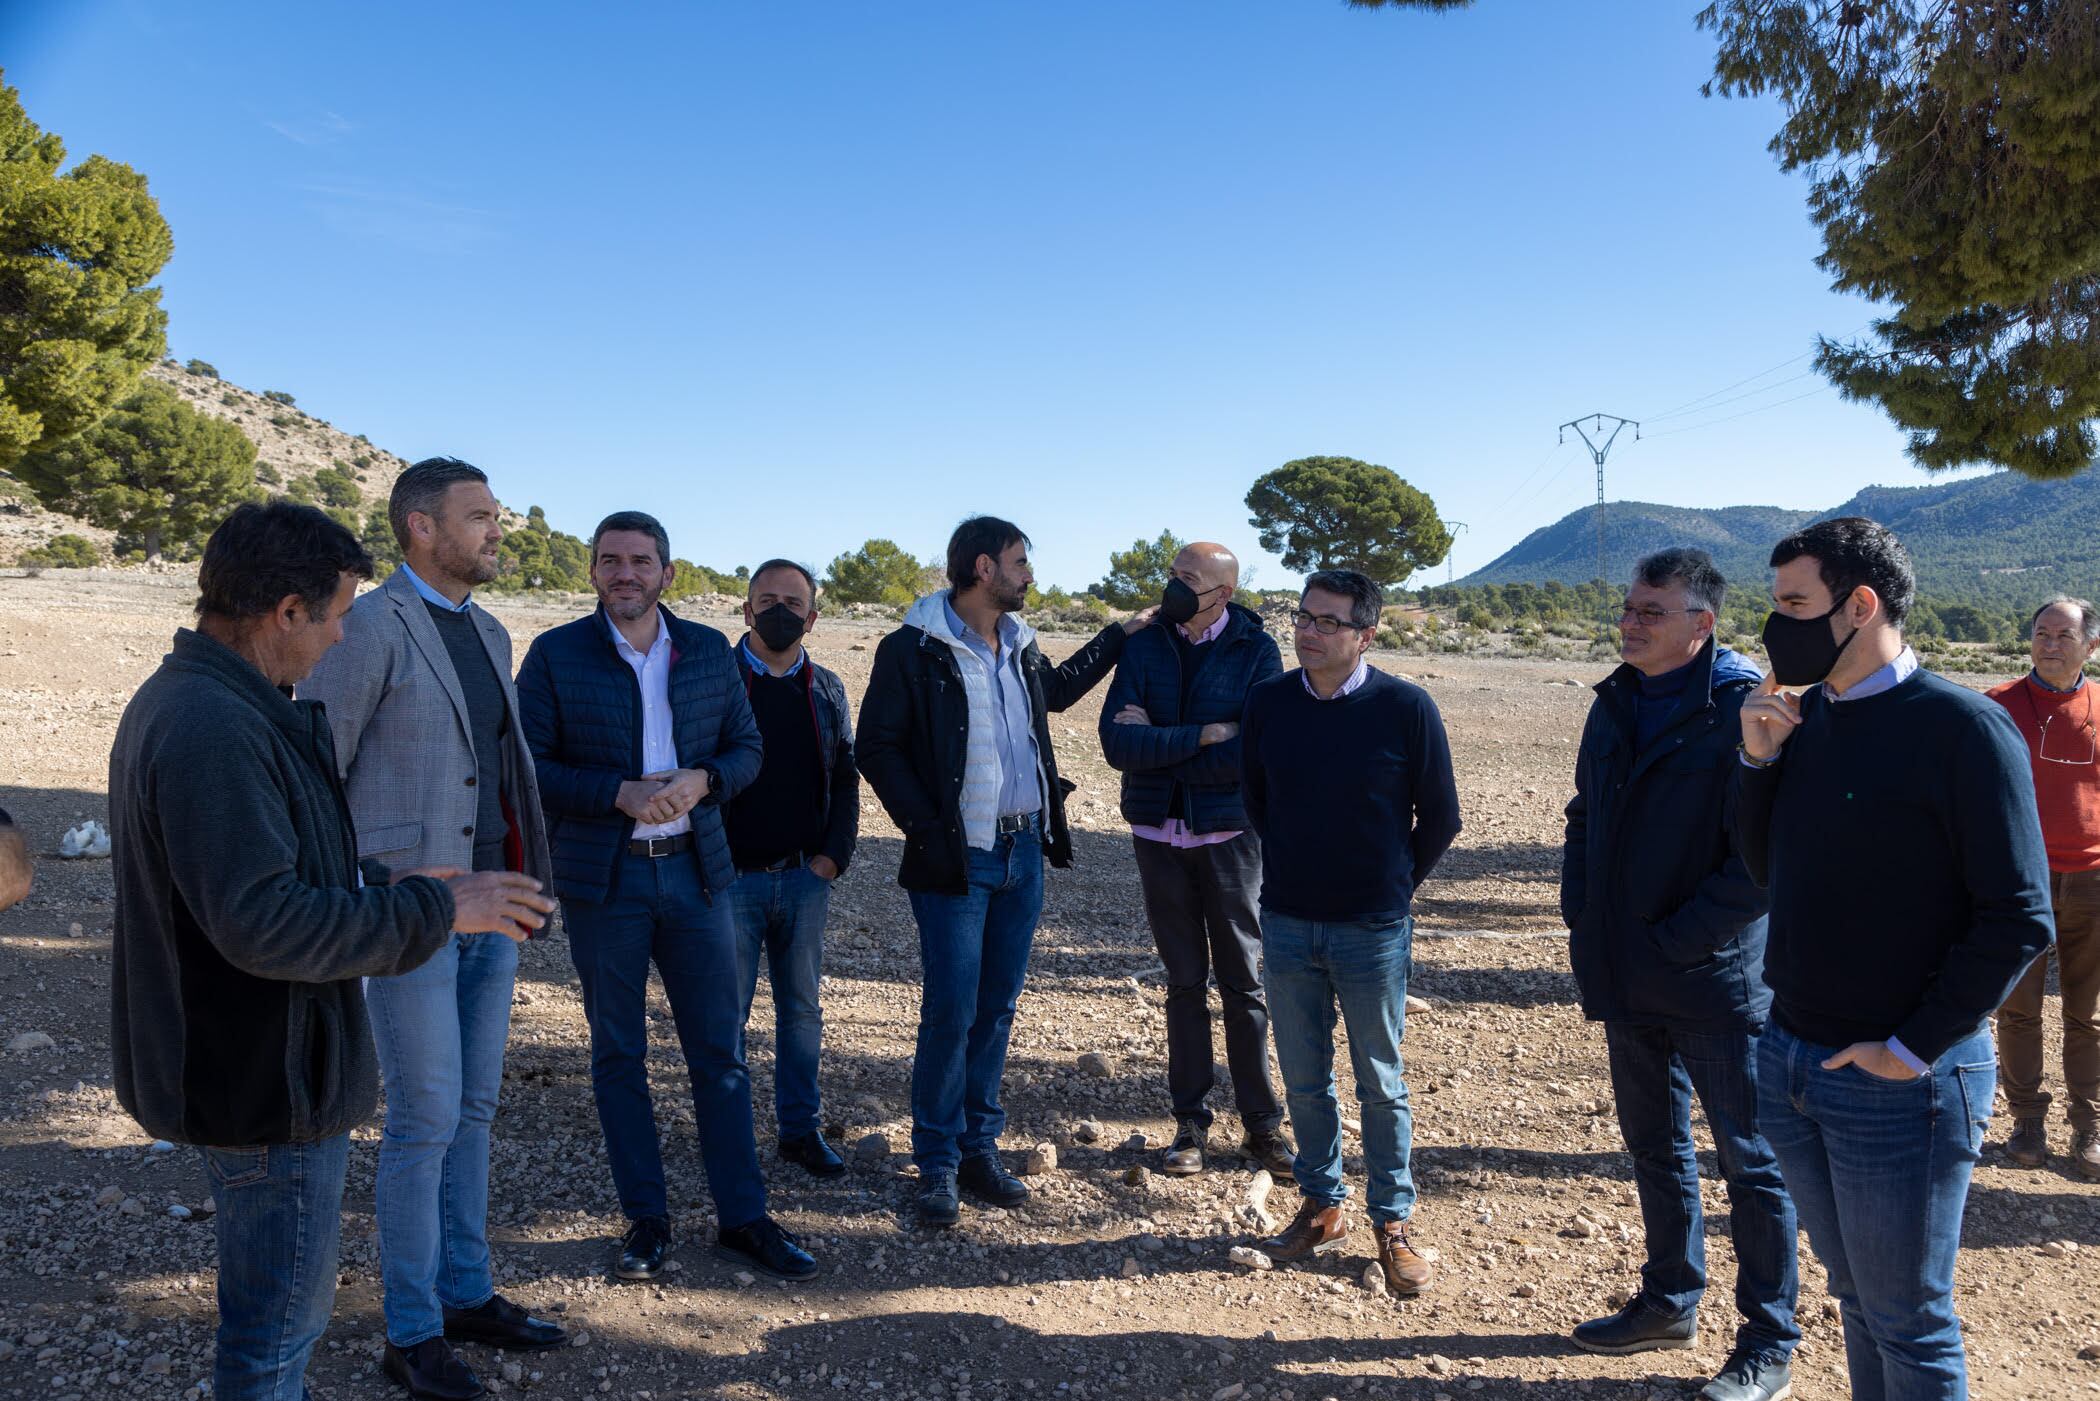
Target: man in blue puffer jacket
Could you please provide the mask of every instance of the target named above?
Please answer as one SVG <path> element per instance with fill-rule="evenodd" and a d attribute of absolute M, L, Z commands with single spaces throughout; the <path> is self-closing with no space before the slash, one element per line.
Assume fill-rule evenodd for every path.
<path fill-rule="evenodd" d="M 1233 602 L 1240 562 L 1224 545 L 1198 541 L 1184 547 L 1173 559 L 1158 618 L 1164 624 L 1132 636 L 1117 666 L 1098 728 L 1104 756 L 1121 774 L 1121 812 L 1130 824 L 1147 917 L 1167 978 L 1167 1082 L 1177 1129 L 1159 1170 L 1172 1176 L 1202 1172 L 1212 1116 L 1206 1103 L 1215 1076 L 1207 985 L 1214 973 L 1223 1008 L 1227 1062 L 1244 1134 L 1239 1153 L 1283 1179 L 1292 1172 L 1294 1153 L 1282 1130 L 1283 1111 L 1268 1069 L 1268 1013 L 1261 980 L 1261 845 L 1245 814 L 1240 788 L 1240 718 L 1251 686 L 1281 672 L 1279 649 L 1257 614 Z"/>
<path fill-rule="evenodd" d="M 737 948 L 728 893 L 736 878 L 720 807 L 759 776 L 763 747 L 728 641 L 719 631 L 676 618 L 658 601 L 675 574 L 666 532 L 652 516 L 622 511 L 603 520 L 593 537 L 591 571 L 600 609 L 534 639 L 517 680 L 520 714 L 547 818 L 556 886 L 591 1034 L 593 1092 L 622 1209 L 631 1221 L 613 1271 L 620 1280 L 653 1280 L 664 1270 L 671 1243 L 667 1188 L 646 1076 L 648 975 L 652 960 L 661 976 L 689 1070 L 702 1154 L 718 1217 L 717 1253 L 787 1279 L 814 1275 L 816 1263 L 770 1215 L 755 1146 L 749 1077 L 743 1055 Z"/>
<path fill-rule="evenodd" d="M 1727 811 L 1743 702 L 1763 679 L 1753 664 L 1718 643 L 1713 631 L 1726 584 L 1708 555 L 1695 549 L 1669 549 L 1640 560 L 1620 620 L 1623 664 L 1598 685 L 1577 758 L 1576 795 L 1568 806 L 1560 901 L 1585 1016 L 1604 1024 L 1618 1118 L 1632 1160 L 1647 1238 L 1641 1289 L 1620 1312 L 1577 1326 L 1573 1341 L 1587 1351 L 1614 1354 L 1693 1346 L 1705 1276 L 1697 1165 L 1689 1120 L 1695 1091 L 1709 1121 L 1729 1193 L 1741 1323 L 1730 1359 L 1700 1394 L 1709 1401 L 1765 1401 L 1784 1392 L 1799 1331 L 1793 1318 L 1797 1281 L 1795 1216 L 1772 1151 L 1757 1129 L 1754 1045 L 1772 1001 L 1762 976 L 1767 901 L 1732 844 Z"/>

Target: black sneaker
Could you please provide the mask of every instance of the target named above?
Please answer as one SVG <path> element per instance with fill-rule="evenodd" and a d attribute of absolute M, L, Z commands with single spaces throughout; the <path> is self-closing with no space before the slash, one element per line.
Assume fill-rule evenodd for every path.
<path fill-rule="evenodd" d="M 486 1389 L 480 1380 L 458 1357 L 443 1337 L 432 1337 L 403 1349 L 388 1341 L 383 1351 L 382 1370 L 388 1378 L 406 1389 L 414 1401 L 472 1401 L 485 1395 Z"/>
<path fill-rule="evenodd" d="M 1572 1331 L 1572 1340 L 1581 1350 L 1602 1355 L 1625 1355 L 1653 1350 L 1694 1348 L 1697 1344 L 1696 1311 L 1674 1318 L 1653 1307 L 1643 1294 L 1637 1296 L 1613 1315 L 1579 1324 Z"/>
<path fill-rule="evenodd" d="M 1030 1187 L 1006 1171 L 995 1153 L 968 1158 L 961 1163 L 957 1175 L 957 1181 L 961 1189 L 988 1205 L 1004 1208 L 1016 1207 L 1028 1200 L 1031 1194 Z"/>
<path fill-rule="evenodd" d="M 781 1140 L 778 1146 L 779 1155 L 783 1160 L 797 1164 L 814 1177 L 827 1178 L 844 1174 L 847 1170 L 846 1161 L 829 1145 L 820 1130 L 813 1130 L 805 1134 Z"/>
<path fill-rule="evenodd" d="M 798 1239 L 768 1215 L 742 1226 L 719 1231 L 716 1252 L 720 1256 L 758 1269 L 782 1279 L 801 1280 L 815 1276 L 819 1267 L 812 1256 L 801 1248 Z"/>
<path fill-rule="evenodd" d="M 613 1271 L 616 1278 L 631 1281 L 653 1280 L 663 1272 L 671 1246 L 671 1237 L 667 1220 L 652 1217 L 635 1220 L 623 1237 L 621 1251 Z"/>
<path fill-rule="evenodd" d="M 918 1224 L 925 1227 L 942 1228 L 955 1226 L 959 1219 L 959 1197 L 956 1177 L 952 1174 L 939 1174 L 921 1180 L 916 1200 Z"/>
<path fill-rule="evenodd" d="M 1700 1401 L 1783 1401 L 1792 1395 L 1790 1380 L 1790 1357 L 1774 1348 L 1738 1346 L 1730 1355 L 1724 1367 L 1698 1394 Z"/>

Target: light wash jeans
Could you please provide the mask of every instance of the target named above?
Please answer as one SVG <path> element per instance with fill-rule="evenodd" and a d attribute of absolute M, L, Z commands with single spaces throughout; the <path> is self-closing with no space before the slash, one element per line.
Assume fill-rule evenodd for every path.
<path fill-rule="evenodd" d="M 1410 1166 L 1411 1114 L 1400 1049 L 1411 957 L 1411 919 L 1387 922 L 1311 921 L 1264 909 L 1261 918 L 1266 990 L 1288 1110 L 1297 1143 L 1295 1179 L 1306 1198 L 1337 1206 L 1349 1196 L 1343 1181 L 1340 1117 L 1332 1071 L 1337 1010 L 1346 1027 L 1362 1122 L 1361 1140 L 1368 1173 L 1367 1208 L 1375 1225 L 1410 1218 L 1416 1197 Z"/>
<path fill-rule="evenodd" d="M 443 1334 L 442 1307 L 474 1308 L 495 1293 L 487 1234 L 490 1133 L 498 1105 L 517 960 L 517 945 L 503 934 L 455 934 L 437 954 L 410 973 L 367 981 L 366 998 L 385 1083 L 386 1111 L 375 1189 L 387 1338 L 401 1349 Z"/>
<path fill-rule="evenodd" d="M 312 1351 L 328 1325 L 335 1295 L 340 1223 L 349 1139 L 345 1133 L 311 1143 L 201 1150 L 216 1205 L 218 1322 L 213 1387 L 214 1401 L 303 1401 L 310 1396 L 303 1379 Z"/>

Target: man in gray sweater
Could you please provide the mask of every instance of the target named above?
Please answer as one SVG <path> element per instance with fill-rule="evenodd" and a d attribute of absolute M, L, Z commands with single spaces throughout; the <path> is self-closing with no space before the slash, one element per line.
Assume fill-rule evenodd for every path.
<path fill-rule="evenodd" d="M 115 887 L 112 1047 L 117 1098 L 150 1134 L 202 1148 L 217 1205 L 219 1327 L 213 1392 L 218 1401 L 285 1401 L 302 1395 L 305 1364 L 331 1313 L 349 1133 L 377 1102 L 377 1064 L 358 979 L 403 973 L 430 957 L 456 929 L 525 937 L 553 908 L 528 875 L 424 870 L 397 879 L 376 861 L 360 864 L 325 714 L 318 704 L 291 699 L 290 689 L 342 635 L 342 617 L 373 562 L 346 530 L 314 508 L 280 502 L 239 507 L 209 539 L 199 572 L 198 629 L 177 631 L 171 652 L 128 704 L 112 751 L 109 789 Z"/>

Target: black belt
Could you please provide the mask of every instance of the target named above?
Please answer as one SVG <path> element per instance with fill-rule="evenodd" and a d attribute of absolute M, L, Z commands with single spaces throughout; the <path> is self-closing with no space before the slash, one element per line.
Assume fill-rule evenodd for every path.
<path fill-rule="evenodd" d="M 807 856 L 799 852 L 785 856 L 770 864 L 762 866 L 739 867 L 739 874 L 777 873 L 806 866 L 808 860 Z"/>
<path fill-rule="evenodd" d="M 1023 814 L 1013 814 L 1001 816 L 996 820 L 995 831 L 997 835 L 1010 835 L 1034 830 L 1039 814 L 1032 812 Z"/>
<path fill-rule="evenodd" d="M 627 853 L 632 856 L 658 858 L 672 855 L 690 850 L 693 845 L 693 833 L 687 832 L 674 835 L 629 840 L 627 844 Z"/>

